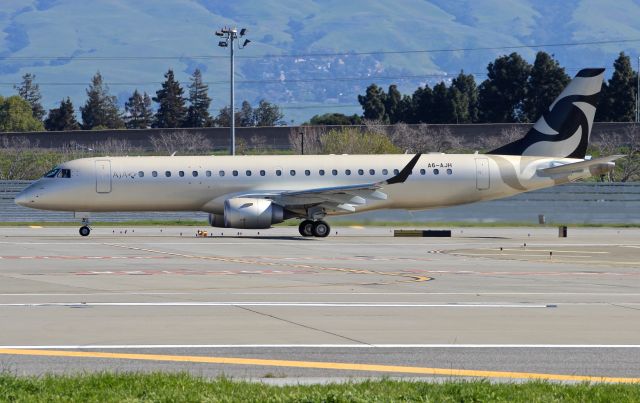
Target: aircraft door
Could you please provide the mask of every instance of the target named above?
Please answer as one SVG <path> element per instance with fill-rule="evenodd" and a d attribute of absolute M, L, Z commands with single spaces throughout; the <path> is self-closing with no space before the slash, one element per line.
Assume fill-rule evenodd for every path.
<path fill-rule="evenodd" d="M 487 158 L 475 158 L 476 170 L 476 185 L 478 190 L 485 190 L 489 189 L 490 185 L 489 163 Z"/>
<path fill-rule="evenodd" d="M 95 162 L 96 182 L 96 189 L 97 193 L 110 193 L 112 188 L 111 179 L 111 165 L 109 160 L 98 160 Z"/>

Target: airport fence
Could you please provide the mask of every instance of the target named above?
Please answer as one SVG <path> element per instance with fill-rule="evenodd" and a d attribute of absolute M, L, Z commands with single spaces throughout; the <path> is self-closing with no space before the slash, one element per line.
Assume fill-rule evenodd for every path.
<path fill-rule="evenodd" d="M 527 193 L 499 200 L 433 210 L 414 212 L 399 210 L 383 210 L 332 218 L 328 221 L 346 220 L 375 223 L 377 221 L 397 221 L 423 223 L 434 222 L 523 222 L 538 223 L 538 215 L 544 215 L 548 223 L 583 224 L 640 224 L 640 182 L 622 183 L 601 183 L 587 182 L 569 184 Z M 0 181 L 0 222 L 77 222 L 69 212 L 54 212 L 35 210 L 15 205 L 14 200 L 15 195 L 31 183 L 30 181 Z M 97 213 L 92 218 L 97 221 L 114 222 L 123 222 L 135 220 L 201 220 L 206 223 L 207 214 L 197 212 L 136 212 L 134 213 Z"/>
<path fill-rule="evenodd" d="M 170 140 L 171 135 L 177 134 L 175 141 L 186 138 L 190 144 L 170 144 L 183 152 L 182 148 L 200 148 L 210 151 L 224 151 L 229 149 L 230 140 L 229 128 L 209 128 L 161 129 L 78 131 L 10 133 L 0 133 L 0 147 L 25 141 L 29 141 L 30 147 L 44 149 L 69 149 L 79 151 L 109 151 L 99 149 L 107 144 L 114 148 L 125 146 L 132 150 L 154 152 L 163 151 L 163 144 Z M 409 132 L 421 133 L 426 130 L 436 134 L 445 133 L 453 139 L 455 143 L 467 147 L 478 149 L 487 144 L 487 138 L 498 137 L 509 131 L 522 134 L 530 128 L 532 124 L 520 123 L 499 123 L 497 124 L 442 124 L 382 125 L 376 124 L 365 126 L 290 126 L 268 127 L 236 127 L 237 148 L 255 151 L 291 151 L 300 152 L 302 143 L 335 129 L 339 130 L 346 127 L 354 127 L 364 130 L 371 130 L 372 126 L 391 135 L 398 131 L 398 127 L 402 126 Z M 634 123 L 596 122 L 592 130 L 592 138 L 597 142 L 604 136 L 615 133 L 623 135 Z"/>

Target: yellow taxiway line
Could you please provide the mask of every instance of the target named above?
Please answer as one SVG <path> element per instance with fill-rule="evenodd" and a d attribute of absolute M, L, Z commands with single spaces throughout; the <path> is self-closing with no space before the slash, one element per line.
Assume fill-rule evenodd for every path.
<path fill-rule="evenodd" d="M 440 368 L 350 363 L 303 361 L 224 357 L 194 356 L 98 352 L 21 349 L 0 349 L 0 355 L 15 355 L 111 359 L 171 362 L 182 362 L 216 364 L 262 366 L 335 370 L 373 372 L 398 373 L 429 375 L 495 378 L 522 379 L 560 381 L 589 382 L 624 383 L 640 383 L 640 378 L 574 375 L 497 371 Z"/>

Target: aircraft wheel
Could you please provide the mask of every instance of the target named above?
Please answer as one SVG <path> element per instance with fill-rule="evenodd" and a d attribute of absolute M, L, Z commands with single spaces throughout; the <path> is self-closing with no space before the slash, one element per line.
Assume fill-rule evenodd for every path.
<path fill-rule="evenodd" d="M 79 230 L 79 234 L 84 237 L 88 236 L 89 235 L 91 230 L 90 229 L 88 226 L 81 226 Z"/>
<path fill-rule="evenodd" d="M 310 220 L 305 220 L 300 223 L 299 228 L 299 233 L 304 237 L 309 237 L 314 235 L 313 229 L 314 227 L 314 222 Z"/>
<path fill-rule="evenodd" d="M 322 221 L 316 221 L 313 225 L 312 232 L 313 230 L 313 235 L 317 237 L 326 237 L 329 235 L 330 231 L 330 227 L 326 222 Z"/>

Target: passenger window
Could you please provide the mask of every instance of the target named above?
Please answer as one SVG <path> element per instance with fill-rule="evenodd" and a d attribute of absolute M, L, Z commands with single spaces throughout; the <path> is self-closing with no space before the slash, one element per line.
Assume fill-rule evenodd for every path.
<path fill-rule="evenodd" d="M 144 177 L 144 173 L 143 171 L 139 171 L 138 174 L 139 177 L 142 178 Z"/>
<path fill-rule="evenodd" d="M 363 169 L 359 169 L 358 172 L 359 175 L 363 175 L 364 174 L 364 170 Z"/>
<path fill-rule="evenodd" d="M 388 171 L 387 169 L 383 169 L 382 172 L 383 175 L 388 175 Z"/>
<path fill-rule="evenodd" d="M 237 170 L 233 170 L 232 173 L 233 176 L 238 176 L 238 172 Z"/>
<path fill-rule="evenodd" d="M 219 172 L 219 176 L 222 177 L 226 176 L 225 175 L 225 171 L 224 170 L 220 170 Z"/>
<path fill-rule="evenodd" d="M 211 177 L 212 173 L 210 170 L 207 170 L 206 172 L 206 176 L 209 177 Z"/>
<path fill-rule="evenodd" d="M 184 171 L 179 171 L 179 175 L 180 177 L 184 177 Z"/>
<path fill-rule="evenodd" d="M 345 171 L 346 176 L 347 175 L 351 175 L 351 170 L 347 169 Z"/>
<path fill-rule="evenodd" d="M 252 175 L 252 171 L 250 170 L 246 170 L 246 172 L 245 172 L 248 177 Z"/>
<path fill-rule="evenodd" d="M 171 177 L 171 172 L 169 171 L 165 171 L 165 176 L 167 177 Z"/>
<path fill-rule="evenodd" d="M 438 175 L 439 173 L 439 169 L 434 169 L 433 171 L 434 175 Z"/>
<path fill-rule="evenodd" d="M 278 169 L 277 171 L 276 169 L 276 176 L 280 176 L 282 175 L 282 171 Z"/>
<path fill-rule="evenodd" d="M 192 174 L 193 177 L 197 177 L 198 175 L 198 171 L 193 171 Z"/>
<path fill-rule="evenodd" d="M 319 175 L 322 176 L 326 175 L 325 174 L 325 170 L 321 169 L 319 171 Z"/>
<path fill-rule="evenodd" d="M 260 170 L 260 176 L 264 176 L 266 175 L 266 171 L 264 170 Z"/>
<path fill-rule="evenodd" d="M 157 177 L 157 171 L 152 171 L 152 175 L 153 177 Z"/>
<path fill-rule="evenodd" d="M 311 173 L 310 170 L 305 170 L 305 174 L 306 176 L 310 176 Z"/>
<path fill-rule="evenodd" d="M 336 176 L 338 173 L 339 172 L 335 169 L 332 170 L 332 175 Z"/>
<path fill-rule="evenodd" d="M 399 174 L 399 170 L 398 169 L 394 169 L 393 171 L 394 175 L 398 175 Z"/>
<path fill-rule="evenodd" d="M 68 169 L 60 169 L 59 174 L 58 172 L 57 177 L 62 178 L 70 178 L 71 176 L 71 171 Z"/>
<path fill-rule="evenodd" d="M 375 171 L 374 169 L 370 169 L 369 172 L 370 175 L 375 175 Z"/>
<path fill-rule="evenodd" d="M 452 169 L 447 169 L 446 171 L 448 175 L 451 175 L 452 173 Z"/>
<path fill-rule="evenodd" d="M 290 174 L 291 176 L 295 176 L 296 175 L 296 171 L 294 170 L 290 170 Z"/>
<path fill-rule="evenodd" d="M 420 173 L 421 175 L 425 175 L 426 174 L 426 170 L 424 169 L 420 169 Z"/>

